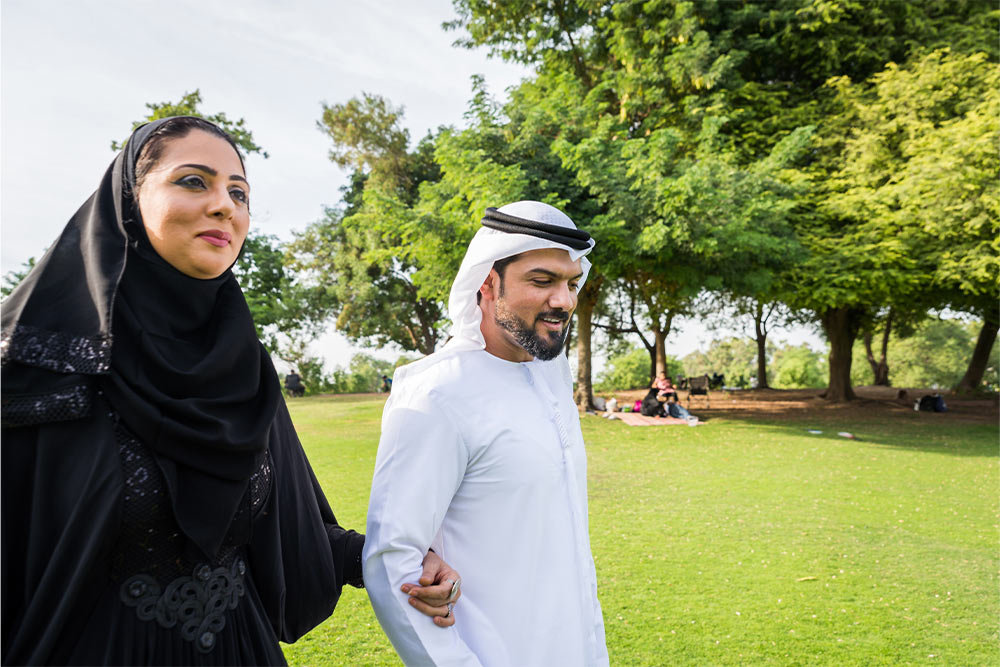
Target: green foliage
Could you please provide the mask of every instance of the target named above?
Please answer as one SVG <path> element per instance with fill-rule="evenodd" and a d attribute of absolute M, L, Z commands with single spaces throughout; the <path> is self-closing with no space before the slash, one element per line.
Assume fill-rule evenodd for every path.
<path fill-rule="evenodd" d="M 393 362 L 381 360 L 363 353 L 353 355 L 347 369 L 338 368 L 333 372 L 332 393 L 374 393 L 380 390 L 382 383 L 382 374 L 391 377 L 395 366 Z"/>
<path fill-rule="evenodd" d="M 268 155 L 259 145 L 254 142 L 252 133 L 246 126 L 244 119 L 230 120 L 224 112 L 208 115 L 202 112 L 198 108 L 202 101 L 200 90 L 196 88 L 193 92 L 185 93 L 178 102 L 149 103 L 145 105 L 150 112 L 144 119 L 133 123 L 133 130 L 141 125 L 154 120 L 180 115 L 201 117 L 215 124 L 230 135 L 238 146 L 248 153 L 256 153 L 267 159 Z M 127 139 L 120 142 L 112 140 L 110 148 L 114 151 L 122 150 Z"/>
<path fill-rule="evenodd" d="M 433 352 L 441 333 L 443 306 L 439 301 L 422 297 L 414 283 L 414 266 L 393 251 L 400 235 L 388 227 L 399 218 L 392 217 L 391 212 L 398 200 L 382 198 L 373 190 L 355 214 L 346 216 L 341 211 L 329 210 L 325 219 L 311 225 L 289 245 L 292 266 L 299 274 L 301 283 L 321 293 L 334 317 L 337 329 L 353 342 L 382 347 L 392 342 L 405 350 L 416 350 L 426 354 Z"/>
<path fill-rule="evenodd" d="M 798 346 L 787 346 L 775 351 L 771 366 L 774 378 L 771 384 L 775 388 L 782 389 L 805 388 L 817 388 L 826 386 L 827 372 L 827 362 L 825 356 L 810 349 L 806 344 Z"/>
<path fill-rule="evenodd" d="M 879 259 L 878 281 L 897 295 L 921 295 L 933 305 L 954 304 L 980 312 L 1000 299 L 1000 155 L 995 148 L 1000 140 L 1000 68 L 981 53 L 966 56 L 939 49 L 900 66 L 891 64 L 863 85 L 852 85 L 842 78 L 831 82 L 847 110 L 850 126 L 843 148 L 843 164 L 830 180 L 831 192 L 823 205 L 832 215 L 853 220 L 853 238 L 861 241 L 860 253 Z"/>
<path fill-rule="evenodd" d="M 965 372 L 982 323 L 977 321 L 971 322 L 953 319 L 929 318 L 916 327 L 912 335 L 900 338 L 890 338 L 887 355 L 890 369 L 890 380 L 894 386 L 917 388 L 949 388 L 955 385 Z M 862 344 L 856 344 L 854 352 L 854 365 L 852 369 L 852 381 L 861 385 L 871 384 L 874 378 Z M 1000 368 L 1000 348 L 994 345 L 983 381 L 994 386 L 998 383 L 997 373 Z"/>
<path fill-rule="evenodd" d="M 618 354 L 610 358 L 605 369 L 599 376 L 594 385 L 595 390 L 604 392 L 643 388 L 648 388 L 653 380 L 650 376 L 651 365 L 649 352 L 642 348 L 634 348 L 628 351 Z M 684 375 L 684 368 L 679 360 L 669 355 L 666 360 L 666 372 L 669 377 L 676 378 Z"/>
<path fill-rule="evenodd" d="M 1000 502 L 994 490 L 1000 483 L 996 424 L 972 424 L 942 415 L 908 412 L 891 416 L 851 415 L 849 429 L 859 440 L 836 437 L 846 424 L 843 411 L 768 419 L 755 415 L 749 419 L 715 418 L 700 427 L 629 428 L 613 421 L 584 417 L 582 423 L 588 454 L 590 534 L 611 660 L 614 665 L 864 665 L 909 664 L 985 665 L 997 663 L 996 522 Z M 365 523 L 383 403 L 375 397 L 316 397 L 291 402 L 289 409 L 316 476 L 342 526 L 361 530 Z M 346 587 L 333 615 L 294 644 L 282 646 L 290 665 L 400 665 L 362 590 Z"/>
<path fill-rule="evenodd" d="M 36 262 L 35 257 L 31 257 L 24 262 L 19 270 L 13 270 L 6 273 L 3 277 L 3 283 L 0 287 L 0 298 L 6 298 L 20 283 L 24 279 L 34 266 Z"/>
<path fill-rule="evenodd" d="M 720 373 L 725 375 L 726 386 L 751 387 L 751 379 L 757 376 L 757 348 L 755 340 L 743 337 L 734 337 L 719 340 L 713 340 L 706 351 L 696 351 L 684 356 L 683 361 L 685 374 L 689 377 Z M 768 343 L 768 352 L 773 353 L 774 347 L 773 343 Z"/>
<path fill-rule="evenodd" d="M 296 287 L 284 267 L 284 255 L 280 244 L 275 236 L 251 232 L 248 236 L 233 271 L 243 291 L 252 315 L 258 336 L 270 352 L 279 353 L 279 334 L 293 335 L 311 327 L 314 321 L 322 319 L 322 309 L 313 308 L 304 291 Z"/>
<path fill-rule="evenodd" d="M 407 152 L 410 132 L 401 126 L 403 107 L 393 107 L 390 101 L 383 97 L 362 92 L 362 98 L 353 98 L 344 104 L 324 105 L 321 120 L 317 122 L 319 129 L 328 135 L 333 145 L 329 154 L 331 160 L 340 167 L 369 174 L 373 182 L 388 188 L 411 186 Z"/>

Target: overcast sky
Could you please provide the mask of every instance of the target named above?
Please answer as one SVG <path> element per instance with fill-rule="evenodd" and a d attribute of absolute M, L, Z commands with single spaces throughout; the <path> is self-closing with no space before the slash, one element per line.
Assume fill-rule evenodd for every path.
<path fill-rule="evenodd" d="M 485 52 L 452 47 L 456 34 L 443 31 L 441 23 L 454 17 L 450 0 L 373 1 L 235 0 L 155 2 L 151 0 L 3 0 L 0 10 L 0 264 L 3 274 L 44 250 L 97 185 L 112 157 L 110 141 L 126 137 L 133 122 L 146 115 L 146 102 L 178 101 L 184 93 L 199 89 L 204 99 L 200 110 L 244 119 L 270 158 L 250 157 L 246 166 L 253 189 L 253 226 L 284 240 L 322 216 L 324 206 L 336 204 L 347 175 L 328 160 L 329 141 L 316 127 L 323 103 L 340 103 L 363 92 L 380 94 L 405 107 L 405 122 L 414 141 L 438 125 L 461 125 L 470 95 L 470 76 L 482 73 L 492 93 L 500 97 L 529 72 L 521 67 L 486 58 Z M 707 336 L 697 322 L 681 322 L 682 335 L 673 336 L 667 353 L 682 357 Z M 346 365 L 352 350 L 341 338 L 326 335 L 315 348 L 330 365 Z"/>

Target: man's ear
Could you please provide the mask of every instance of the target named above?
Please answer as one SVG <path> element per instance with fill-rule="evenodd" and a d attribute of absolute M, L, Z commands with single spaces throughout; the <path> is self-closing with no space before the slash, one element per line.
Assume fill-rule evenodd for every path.
<path fill-rule="evenodd" d="M 479 291 L 483 298 L 493 300 L 495 291 L 494 289 L 499 277 L 495 270 L 491 268 L 490 272 L 484 281 Z"/>

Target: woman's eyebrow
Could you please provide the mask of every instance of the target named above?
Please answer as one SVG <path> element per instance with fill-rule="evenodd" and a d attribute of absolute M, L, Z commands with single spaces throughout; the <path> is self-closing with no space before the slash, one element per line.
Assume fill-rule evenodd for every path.
<path fill-rule="evenodd" d="M 195 163 L 188 163 L 177 166 L 177 168 L 195 168 L 205 172 L 213 176 L 217 176 L 218 172 L 213 168 L 206 165 Z M 229 177 L 230 180 L 240 181 L 248 185 L 249 184 L 246 178 L 237 174 L 234 174 Z"/>
<path fill-rule="evenodd" d="M 188 163 L 177 166 L 177 168 L 195 168 L 208 173 L 213 176 L 217 176 L 218 173 L 217 170 L 206 165 L 194 163 Z"/>

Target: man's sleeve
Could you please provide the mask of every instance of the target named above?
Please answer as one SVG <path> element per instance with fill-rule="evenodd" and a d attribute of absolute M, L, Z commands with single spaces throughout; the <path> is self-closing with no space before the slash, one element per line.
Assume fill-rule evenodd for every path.
<path fill-rule="evenodd" d="M 422 559 L 439 529 L 451 501 L 463 479 L 469 456 L 458 430 L 442 410 L 436 409 L 429 395 L 411 401 L 390 401 L 384 417 L 369 506 L 366 541 L 363 554 L 365 586 L 379 621 L 403 661 L 409 665 L 480 665 L 479 661 L 453 628 L 440 628 L 408 603 L 408 596 L 399 591 L 402 584 L 417 581 L 422 571 Z"/>

